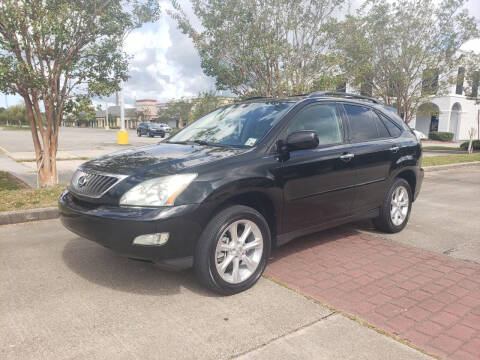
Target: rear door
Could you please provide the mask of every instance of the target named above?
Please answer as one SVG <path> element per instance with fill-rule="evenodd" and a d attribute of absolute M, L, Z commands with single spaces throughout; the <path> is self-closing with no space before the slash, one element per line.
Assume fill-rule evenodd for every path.
<path fill-rule="evenodd" d="M 357 189 L 355 200 L 353 204 L 353 213 L 361 213 L 379 207 L 387 190 L 389 176 L 392 166 L 399 157 L 399 153 L 400 148 L 395 138 L 391 136 L 387 128 L 375 111 L 365 106 L 344 103 L 343 106 L 348 122 L 348 134 L 354 156 L 352 160 L 352 165 L 356 172 Z"/>
<path fill-rule="evenodd" d="M 352 146 L 345 143 L 345 126 L 337 104 L 321 102 L 309 105 L 299 111 L 288 125 L 283 136 L 284 138 L 293 132 L 301 130 L 315 130 L 319 138 L 319 146 L 314 149 L 290 151 L 289 159 L 283 162 L 278 174 L 283 187 L 284 199 L 283 232 L 286 233 L 335 220 L 349 215 L 354 197 L 355 173 L 350 163 Z"/>

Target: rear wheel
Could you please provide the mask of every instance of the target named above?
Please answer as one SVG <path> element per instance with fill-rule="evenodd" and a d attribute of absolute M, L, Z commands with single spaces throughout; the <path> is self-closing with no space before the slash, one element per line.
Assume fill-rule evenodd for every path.
<path fill-rule="evenodd" d="M 253 208 L 240 205 L 236 205 L 224 209 L 212 219 L 205 229 L 196 245 L 194 264 L 197 276 L 201 282 L 213 291 L 226 295 L 234 294 L 245 290 L 253 286 L 260 277 L 265 269 L 271 244 L 270 231 L 267 223 L 263 216 Z"/>
<path fill-rule="evenodd" d="M 141 137 L 141 133 L 138 129 L 137 131 L 137 136 L 140 137 Z"/>
<path fill-rule="evenodd" d="M 399 178 L 397 178 L 393 183 L 386 195 L 380 210 L 380 216 L 374 219 L 373 223 L 378 230 L 384 231 L 390 233 L 395 233 L 401 231 L 407 225 L 411 210 L 412 200 L 412 194 L 410 186 L 406 180 Z"/>

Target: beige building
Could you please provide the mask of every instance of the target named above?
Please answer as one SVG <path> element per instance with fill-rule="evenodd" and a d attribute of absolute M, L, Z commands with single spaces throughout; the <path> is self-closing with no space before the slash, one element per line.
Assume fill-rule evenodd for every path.
<path fill-rule="evenodd" d="M 151 99 L 143 99 L 139 100 L 136 100 L 136 108 L 137 112 L 139 115 L 139 117 L 144 117 L 140 120 L 145 121 L 150 121 L 156 118 L 157 116 L 157 100 Z M 143 116 L 141 115 L 139 114 L 143 114 Z"/>

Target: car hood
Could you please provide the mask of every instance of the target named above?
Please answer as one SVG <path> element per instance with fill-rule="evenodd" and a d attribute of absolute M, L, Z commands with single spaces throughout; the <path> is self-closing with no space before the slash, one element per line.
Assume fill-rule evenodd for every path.
<path fill-rule="evenodd" d="M 84 170 L 92 170 L 107 173 L 125 175 L 129 175 L 150 172 L 155 172 L 161 174 L 172 174 L 184 169 L 217 161 L 229 157 L 241 154 L 250 149 L 244 149 L 224 147 L 218 147 L 199 145 L 160 143 L 160 144 L 131 148 L 127 150 L 120 151 L 105 155 L 82 164 L 81 168 Z"/>

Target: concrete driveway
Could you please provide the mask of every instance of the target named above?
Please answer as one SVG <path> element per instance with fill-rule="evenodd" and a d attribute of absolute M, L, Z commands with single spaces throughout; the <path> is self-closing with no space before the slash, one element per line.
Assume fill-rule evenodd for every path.
<path fill-rule="evenodd" d="M 234 296 L 221 297 L 206 291 L 195 282 L 192 272 L 165 272 L 150 264 L 124 259 L 98 245 L 80 238 L 64 229 L 57 219 L 36 223 L 0 226 L 0 359 L 224 359 L 242 355 L 247 358 L 298 359 L 428 359 L 425 355 L 369 328 L 363 326 L 297 293 L 267 279 L 261 279 L 257 285 L 248 291 Z"/>
<path fill-rule="evenodd" d="M 57 220 L 0 227 L 0 359 L 65 359 L 157 358 L 211 359 L 235 357 L 285 359 L 425 359 L 424 354 L 330 310 L 316 302 L 267 279 L 261 279 L 252 290 L 230 297 L 219 297 L 198 286 L 191 272 L 169 273 L 151 265 L 121 258 L 110 251 L 80 238 L 64 229 Z M 478 240 L 479 222 L 474 219 L 479 213 L 480 167 L 471 167 L 427 174 L 420 197 L 415 204 L 409 226 L 401 234 L 389 235 L 374 233 L 367 223 L 353 224 L 354 229 L 369 232 L 376 236 L 456 257 L 479 261 L 480 247 Z"/>
<path fill-rule="evenodd" d="M 425 179 L 418 200 L 414 203 L 408 226 L 402 232 L 390 235 L 374 231 L 369 221 L 355 224 L 354 228 L 361 230 L 408 245 L 413 246 L 463 259 L 475 261 L 480 263 L 480 166 L 470 166 L 468 167 L 425 173 Z"/>

